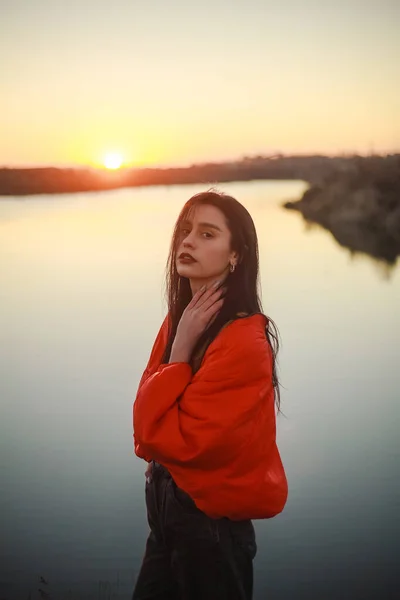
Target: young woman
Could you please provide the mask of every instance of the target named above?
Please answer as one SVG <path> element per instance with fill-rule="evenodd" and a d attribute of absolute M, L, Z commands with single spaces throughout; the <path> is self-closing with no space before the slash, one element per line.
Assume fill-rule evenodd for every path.
<path fill-rule="evenodd" d="M 250 600 L 253 592 L 253 562 L 257 549 L 252 519 L 272 518 L 283 510 L 288 496 L 287 480 L 276 443 L 275 400 L 280 411 L 279 385 L 276 373 L 276 356 L 279 346 L 276 327 L 263 313 L 258 295 L 258 244 L 254 224 L 248 211 L 232 197 L 212 190 L 194 196 L 185 203 L 175 226 L 167 266 L 168 313 L 156 338 L 147 367 L 142 375 L 133 409 L 134 445 L 136 455 L 148 461 L 145 490 L 148 522 L 150 530 L 142 565 L 133 594 L 133 600 Z"/>

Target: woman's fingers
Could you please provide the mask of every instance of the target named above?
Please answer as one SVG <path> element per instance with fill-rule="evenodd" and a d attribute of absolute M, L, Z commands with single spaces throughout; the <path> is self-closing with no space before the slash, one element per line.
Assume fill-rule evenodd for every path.
<path fill-rule="evenodd" d="M 199 300 L 207 290 L 206 289 L 204 285 L 203 287 L 198 290 L 193 296 L 191 300 L 187 306 L 188 309 L 192 308 L 196 306 Z"/>
<path fill-rule="evenodd" d="M 220 295 L 222 289 L 221 286 L 221 282 L 217 282 L 217 284 L 215 284 L 209 288 L 205 290 L 202 294 L 200 294 L 195 305 L 196 309 L 201 307 L 211 299 L 213 298 L 212 302 L 213 301 Z"/>
<path fill-rule="evenodd" d="M 219 288 L 209 296 L 205 298 L 201 305 L 197 304 L 196 309 L 201 311 L 203 313 L 205 312 L 218 301 L 222 298 L 220 297 L 225 294 L 226 290 L 226 288 Z"/>
<path fill-rule="evenodd" d="M 212 304 L 204 313 L 207 322 L 220 310 L 223 304 L 225 298 L 221 298 Z"/>

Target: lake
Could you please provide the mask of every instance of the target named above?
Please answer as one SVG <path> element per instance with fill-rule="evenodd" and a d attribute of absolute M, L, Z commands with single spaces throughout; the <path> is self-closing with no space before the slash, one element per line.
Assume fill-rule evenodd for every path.
<path fill-rule="evenodd" d="M 140 566 L 148 531 L 144 495 L 146 463 L 134 456 L 132 434 L 132 406 L 138 383 L 165 312 L 163 277 L 172 228 L 184 201 L 205 187 L 196 185 L 117 190 L 97 193 L 0 199 L 0 280 L 1 516 L 1 600 L 40 598 L 40 589 L 54 599 L 129 599 Z M 339 246 L 330 233 L 319 227 L 306 225 L 299 213 L 281 208 L 282 201 L 299 199 L 307 185 L 301 181 L 227 183 L 219 188 L 241 200 L 253 216 L 259 237 L 263 311 L 277 322 L 282 340 L 279 362 L 283 414 L 277 418 L 277 439 L 289 485 L 289 499 L 283 512 L 272 520 L 254 521 L 259 548 L 255 561 L 255 600 L 346 600 L 395 597 L 400 496 L 398 439 L 400 387 L 400 263 L 392 267 Z"/>

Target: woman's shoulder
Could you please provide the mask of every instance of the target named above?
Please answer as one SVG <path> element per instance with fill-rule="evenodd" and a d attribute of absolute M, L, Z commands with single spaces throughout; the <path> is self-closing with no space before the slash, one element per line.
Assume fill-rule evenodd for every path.
<path fill-rule="evenodd" d="M 268 323 L 268 319 L 264 314 L 260 313 L 249 314 L 245 313 L 237 313 L 236 318 L 230 321 L 224 326 L 215 339 L 213 345 L 215 351 L 224 351 L 229 353 L 243 355 L 246 351 L 253 355 L 254 353 L 268 351 L 269 346 L 266 335 L 266 328 Z"/>
<path fill-rule="evenodd" d="M 245 377 L 248 382 L 252 379 L 265 377 L 270 371 L 271 356 L 266 334 L 267 317 L 260 313 L 237 317 L 226 324 L 206 350 L 198 377 L 204 377 L 208 380 L 220 380 L 223 372 L 232 377 L 239 379 Z"/>
<path fill-rule="evenodd" d="M 244 336 L 245 339 L 252 339 L 261 335 L 261 337 L 265 338 L 265 333 L 268 322 L 268 318 L 262 313 L 257 313 L 249 314 L 244 312 L 240 312 L 236 314 L 236 318 L 230 321 L 224 328 L 225 336 L 229 338 L 239 336 L 237 335 Z"/>

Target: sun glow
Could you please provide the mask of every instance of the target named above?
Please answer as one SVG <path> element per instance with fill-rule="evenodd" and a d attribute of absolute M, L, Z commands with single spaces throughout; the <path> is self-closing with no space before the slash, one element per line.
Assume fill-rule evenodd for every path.
<path fill-rule="evenodd" d="M 104 156 L 103 162 L 104 166 L 108 169 L 114 170 L 118 169 L 122 166 L 123 162 L 123 158 L 121 154 L 117 153 L 109 153 Z"/>

